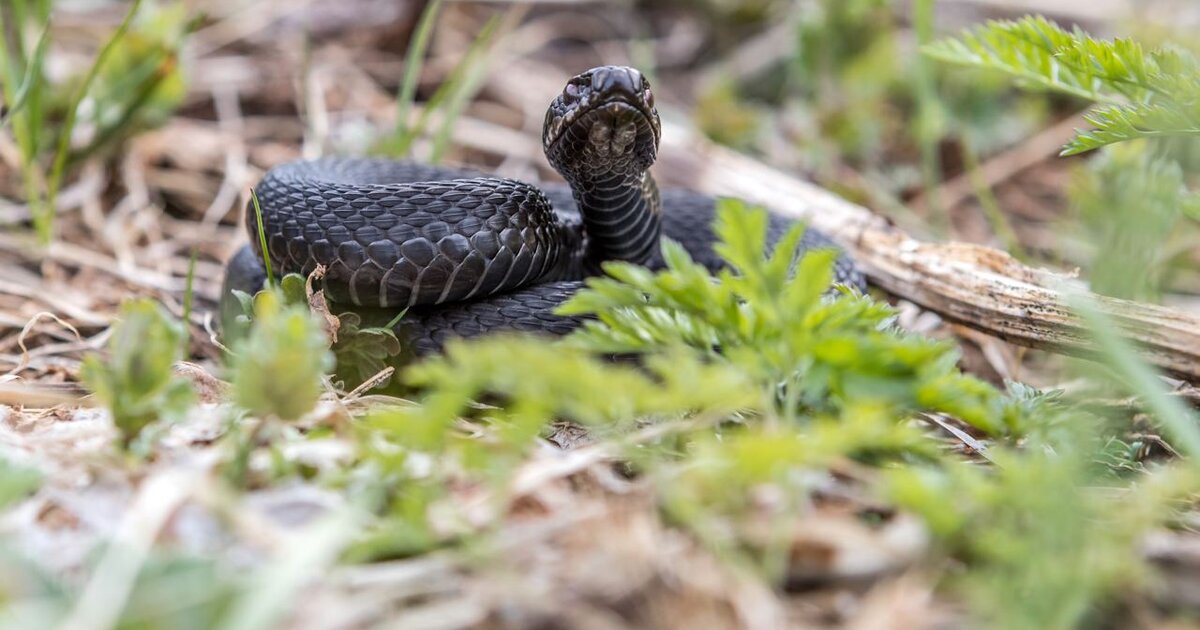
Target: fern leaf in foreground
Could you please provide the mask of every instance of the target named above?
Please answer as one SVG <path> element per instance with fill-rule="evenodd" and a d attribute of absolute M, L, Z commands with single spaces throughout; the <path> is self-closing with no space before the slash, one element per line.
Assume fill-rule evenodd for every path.
<path fill-rule="evenodd" d="M 803 227 L 790 230 L 768 255 L 766 243 L 766 213 L 735 200 L 722 200 L 717 211 L 718 251 L 731 266 L 715 276 L 693 261 L 679 245 L 667 241 L 662 246 L 667 269 L 656 274 L 641 267 L 619 263 L 605 265 L 610 277 L 589 279 L 588 286 L 560 309 L 560 313 L 596 316 L 568 341 L 598 353 L 653 354 L 683 346 L 714 360 L 726 361 L 740 368 L 778 398 L 776 412 L 787 419 L 810 413 L 838 413 L 850 404 L 879 403 L 900 414 L 926 408 L 951 413 L 992 434 L 1017 427 L 1016 416 L 996 389 L 956 370 L 958 355 L 954 345 L 903 333 L 890 325 L 896 313 L 888 306 L 831 285 L 836 251 L 816 250 L 797 256 Z"/>
<path fill-rule="evenodd" d="M 1080 132 L 1063 148 L 1062 156 L 1076 155 L 1108 145 L 1136 139 L 1178 136 L 1200 136 L 1200 113 L 1188 116 L 1180 108 L 1157 105 L 1109 106 L 1097 108 L 1084 118 L 1096 129 Z M 1196 80 L 1200 83 L 1200 73 Z"/>

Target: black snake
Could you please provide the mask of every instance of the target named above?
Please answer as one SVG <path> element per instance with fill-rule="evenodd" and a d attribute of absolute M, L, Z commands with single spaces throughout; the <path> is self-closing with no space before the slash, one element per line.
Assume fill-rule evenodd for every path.
<path fill-rule="evenodd" d="M 269 171 L 256 189 L 265 239 L 275 273 L 309 274 L 320 264 L 326 268 L 322 286 L 329 300 L 369 308 L 408 309 L 397 330 L 414 354 L 437 352 L 449 337 L 471 337 L 500 329 L 565 334 L 579 326 L 580 318 L 555 316 L 552 311 L 582 286 L 582 278 L 598 273 L 601 262 L 615 259 L 660 268 L 659 235 L 681 242 L 694 259 L 714 271 L 724 265 L 713 249 L 714 198 L 690 190 L 659 190 L 648 170 L 657 155 L 661 126 L 648 81 L 633 68 L 604 66 L 573 77 L 548 108 L 542 141 L 549 162 L 570 185 L 535 185 L 471 171 L 380 159 L 330 158 L 284 164 Z M 256 216 L 252 206 L 245 217 L 251 245 L 241 249 L 227 265 L 223 300 L 234 288 L 253 294 L 265 281 Z M 835 281 L 862 288 L 864 278 L 844 254 L 835 264 Z M 773 243 L 794 221 L 772 213 L 767 240 Z M 829 239 L 815 230 L 805 232 L 803 248 L 835 247 Z"/>

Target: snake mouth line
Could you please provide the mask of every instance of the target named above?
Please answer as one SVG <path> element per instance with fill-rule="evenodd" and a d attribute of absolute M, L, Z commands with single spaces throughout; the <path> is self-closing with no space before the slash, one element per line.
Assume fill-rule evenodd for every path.
<path fill-rule="evenodd" d="M 659 130 L 652 124 L 655 114 L 643 104 L 626 95 L 617 93 L 600 98 L 594 97 L 586 97 L 578 103 L 576 107 L 554 121 L 544 143 L 544 149 L 548 151 L 555 149 L 560 141 L 566 136 L 566 130 L 576 124 L 603 113 L 607 113 L 617 122 L 628 115 L 641 131 L 646 126 L 653 131 L 656 142 L 659 138 Z"/>

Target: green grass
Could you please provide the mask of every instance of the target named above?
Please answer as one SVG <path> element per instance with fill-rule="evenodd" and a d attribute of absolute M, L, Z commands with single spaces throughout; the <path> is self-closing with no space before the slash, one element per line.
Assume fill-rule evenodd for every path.
<path fill-rule="evenodd" d="M 375 153 L 398 158 L 410 156 L 415 141 L 430 133 L 429 127 L 435 116 L 441 116 L 440 126 L 432 132 L 432 147 L 426 161 L 439 164 L 449 147 L 454 125 L 467 105 L 476 95 L 488 66 L 488 58 L 503 30 L 500 25 L 505 21 L 498 15 L 490 18 L 480 30 L 460 60 L 431 96 L 423 103 L 415 121 L 411 121 L 416 97 L 416 91 L 425 57 L 442 4 L 441 0 L 435 0 L 426 5 L 409 46 L 404 72 L 397 96 L 397 120 L 394 128 L 387 138 L 373 149 Z"/>
<path fill-rule="evenodd" d="M 1200 456 L 1200 417 L 1178 398 L 1169 396 L 1163 383 L 1155 372 L 1139 359 L 1131 345 L 1122 336 L 1111 320 L 1097 309 L 1090 299 L 1082 295 L 1074 295 L 1070 301 L 1072 308 L 1089 327 L 1098 343 L 1103 362 L 1115 372 L 1117 379 L 1132 394 L 1138 395 L 1157 420 L 1167 429 L 1167 433 L 1177 448 L 1193 462 Z"/>
<path fill-rule="evenodd" d="M 268 287 L 272 287 L 276 286 L 276 280 L 272 265 L 263 222 L 261 206 L 255 189 L 251 189 L 250 196 L 254 211 L 258 237 L 262 260 L 266 274 Z"/>
<path fill-rule="evenodd" d="M 63 83 L 51 83 L 46 76 L 46 54 L 52 31 L 50 1 L 15 0 L 0 12 L 0 31 L 6 32 L 4 45 L 0 47 L 0 81 L 7 110 L 0 128 L 10 128 L 18 148 L 25 200 L 30 209 L 34 231 L 41 243 L 49 243 L 54 236 L 58 196 L 72 167 L 115 147 L 145 127 L 158 123 L 175 108 L 183 94 L 177 58 L 184 38 L 199 22 L 186 16 L 182 3 L 154 4 L 144 11 L 142 0 L 132 0 L 121 23 L 106 37 L 84 74 Z M 79 149 L 71 146 L 83 102 L 91 96 L 93 115 L 114 110 L 120 113 L 111 120 L 98 121 L 96 132 L 88 145 Z M 32 49 L 27 49 L 25 33 L 34 28 L 41 34 Z"/>
<path fill-rule="evenodd" d="M 396 123 L 392 140 L 394 152 L 398 154 L 405 153 L 414 133 L 410 126 L 409 121 L 416 97 L 416 92 L 431 36 L 442 4 L 442 0 L 433 0 L 424 7 L 414 35 L 411 39 L 406 57 L 404 71 L 396 101 Z"/>
<path fill-rule="evenodd" d="M 915 123 L 917 140 L 920 148 L 920 164 L 924 187 L 928 195 L 932 219 L 944 227 L 948 220 L 947 209 L 943 207 L 939 194 L 942 168 L 939 153 L 939 143 L 944 134 L 942 106 L 937 91 L 935 70 L 925 58 L 918 57 L 915 72 L 914 94 L 917 106 Z M 934 22 L 935 0 L 916 0 L 913 4 L 913 18 L 918 46 L 924 46 L 934 38 Z"/>
<path fill-rule="evenodd" d="M 964 134 L 960 139 L 962 159 L 978 201 L 983 210 L 991 228 L 1003 245 L 1005 250 L 1020 260 L 1026 261 L 1030 259 L 1008 219 L 994 193 L 983 179 L 978 156 L 969 135 Z"/>
<path fill-rule="evenodd" d="M 423 111 L 418 127 L 423 129 L 428 119 L 427 112 L 431 112 L 441 106 L 442 112 L 442 122 L 434 135 L 429 161 L 436 164 L 441 162 L 450 146 L 450 141 L 456 122 L 480 88 L 484 73 L 488 70 L 485 60 L 490 53 L 498 33 L 501 20 L 500 16 L 494 16 L 486 23 L 468 49 L 462 60 L 453 70 L 439 89 L 430 99 L 427 105 L 428 109 Z"/>
<path fill-rule="evenodd" d="M 79 107 L 106 61 L 118 46 L 141 7 L 142 0 L 133 0 L 124 18 L 101 49 L 71 98 L 66 109 L 66 118 L 60 133 L 56 151 L 48 180 L 45 204 L 40 221 L 35 214 L 35 228 L 43 242 L 48 243 L 53 237 L 53 223 L 56 211 L 57 194 L 62 183 L 69 156 L 71 135 L 76 123 Z"/>
<path fill-rule="evenodd" d="M 50 29 L 47 3 L 39 3 L 35 16 L 29 14 L 29 8 L 25 0 L 18 0 L 5 10 L 0 10 L 0 33 L 4 34 L 4 45 L 0 47 L 0 75 L 6 103 L 12 104 L 11 110 L 4 122 L 11 127 L 20 155 L 21 174 L 27 203 L 39 234 L 45 235 L 49 210 L 42 202 L 44 174 L 38 162 L 40 141 L 45 113 L 42 103 L 44 62 Z M 37 24 L 42 33 L 32 53 L 26 50 L 24 34 L 31 24 Z"/>
<path fill-rule="evenodd" d="M 50 26 L 48 23 L 42 30 L 27 68 L 20 79 L 19 84 L 15 90 L 9 90 L 8 86 L 17 81 L 18 72 L 11 70 L 4 73 L 5 98 L 9 104 L 3 116 L 0 116 L 0 127 L 6 126 L 16 114 L 22 111 L 30 99 L 40 75 L 41 69 L 44 65 L 46 52 L 50 39 Z M 5 47 L 4 58 L 4 66 L 9 66 L 7 47 Z M 3 26 L 2 12 L 0 14 L 0 26 Z"/>

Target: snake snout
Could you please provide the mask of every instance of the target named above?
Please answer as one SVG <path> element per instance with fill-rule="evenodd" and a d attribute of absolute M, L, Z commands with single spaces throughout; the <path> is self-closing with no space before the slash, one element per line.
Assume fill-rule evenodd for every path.
<path fill-rule="evenodd" d="M 647 139 L 656 145 L 661 132 L 654 97 L 647 79 L 637 69 L 621 66 L 601 66 L 572 77 L 549 106 L 543 128 L 543 146 L 552 162 L 563 159 L 564 155 L 576 152 L 583 148 L 576 144 L 581 139 L 590 137 L 591 128 L 598 118 L 605 120 L 616 129 L 623 127 L 631 120 L 651 132 Z M 564 139 L 569 146 L 558 146 Z"/>
<path fill-rule="evenodd" d="M 616 66 L 606 66 L 593 69 L 591 77 L 592 88 L 596 93 L 608 95 L 622 94 L 636 100 L 646 88 L 645 82 L 640 72 L 633 68 Z"/>

